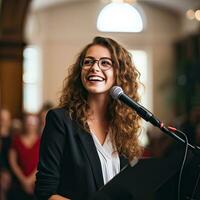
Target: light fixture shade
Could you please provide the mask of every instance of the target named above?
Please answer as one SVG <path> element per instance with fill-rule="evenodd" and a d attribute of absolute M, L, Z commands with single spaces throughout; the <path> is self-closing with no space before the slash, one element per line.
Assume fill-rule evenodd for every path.
<path fill-rule="evenodd" d="M 97 20 L 97 28 L 99 31 L 106 32 L 141 32 L 143 29 L 143 23 L 142 18 L 140 14 L 136 8 L 127 3 L 120 3 L 114 2 L 105 6 L 100 13 Z"/>

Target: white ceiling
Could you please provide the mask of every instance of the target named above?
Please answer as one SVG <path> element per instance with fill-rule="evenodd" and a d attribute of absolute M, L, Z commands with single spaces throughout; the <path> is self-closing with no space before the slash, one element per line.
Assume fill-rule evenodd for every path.
<path fill-rule="evenodd" d="M 189 9 L 196 9 L 200 8 L 200 0 L 136 0 L 139 2 L 143 2 L 156 5 L 157 6 L 165 7 L 166 8 L 182 13 Z M 75 2 L 82 1 L 89 1 L 87 0 L 32 0 L 31 7 L 31 9 L 35 10 L 42 9 L 47 7 L 52 6 L 59 4 L 68 2 L 72 2 L 77 1 Z M 111 0 L 92 0 L 95 1 L 99 1 L 108 2 Z"/>
<path fill-rule="evenodd" d="M 36 10 L 42 9 L 50 6 L 54 6 L 59 4 L 67 2 L 80 1 L 87 1 L 85 0 L 32 0 L 31 3 L 31 9 Z"/>

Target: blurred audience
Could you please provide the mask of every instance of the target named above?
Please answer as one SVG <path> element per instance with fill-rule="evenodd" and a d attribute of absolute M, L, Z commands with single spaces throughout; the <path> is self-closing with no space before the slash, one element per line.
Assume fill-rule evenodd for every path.
<path fill-rule="evenodd" d="M 49 109 L 53 108 L 53 104 L 49 102 L 43 103 L 43 105 L 38 115 L 34 114 L 25 114 L 23 120 L 19 119 L 12 119 L 9 110 L 5 109 L 0 109 L 0 200 L 29 200 L 34 199 L 33 193 L 35 182 L 35 176 L 37 168 L 39 153 L 39 149 L 40 137 L 44 127 L 46 115 Z"/>
<path fill-rule="evenodd" d="M 165 133 L 162 133 L 162 131 L 155 127 L 151 126 L 150 127 L 147 132 L 148 142 L 148 143 L 144 150 L 143 157 L 162 157 L 168 154 L 168 149 L 171 145 L 173 141 L 172 140 L 171 138 L 165 135 Z"/>
<path fill-rule="evenodd" d="M 196 145 L 200 146 L 200 123 L 198 123 L 196 127 L 196 131 L 195 129 L 196 133 L 195 138 Z"/>
<path fill-rule="evenodd" d="M 39 132 L 39 120 L 37 115 L 30 114 L 26 114 L 23 119 L 23 128 L 21 134 L 15 134 L 13 138 L 9 154 L 9 162 L 12 170 L 15 176 L 15 181 L 13 181 L 10 193 L 9 194 L 9 199 L 12 200 L 29 200 L 34 199 L 33 193 L 34 189 L 35 181 L 35 176 L 37 167 L 39 152 L 40 135 Z"/>
<path fill-rule="evenodd" d="M 191 144 L 195 144 L 196 142 L 196 136 L 197 132 L 196 134 L 197 127 L 200 122 L 200 105 L 197 105 L 193 107 L 193 108 L 186 119 L 183 121 L 179 128 L 180 128 L 180 130 L 184 132 L 188 137 L 188 139 Z"/>

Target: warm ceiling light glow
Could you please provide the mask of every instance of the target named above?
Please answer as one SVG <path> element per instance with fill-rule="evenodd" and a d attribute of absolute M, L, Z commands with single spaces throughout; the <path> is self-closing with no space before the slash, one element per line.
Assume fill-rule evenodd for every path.
<path fill-rule="evenodd" d="M 125 0 L 122 2 L 131 4 L 136 3 L 137 0 Z"/>
<path fill-rule="evenodd" d="M 191 20 L 195 18 L 195 14 L 194 10 L 191 9 L 187 11 L 186 14 L 187 18 Z"/>
<path fill-rule="evenodd" d="M 97 29 L 103 32 L 141 32 L 143 29 L 143 23 L 142 18 L 140 14 L 136 8 L 127 3 L 120 3 L 114 2 L 105 6 L 100 13 L 97 20 Z"/>
<path fill-rule="evenodd" d="M 136 2 L 138 0 L 111 0 L 111 2 L 120 3 L 127 3 L 131 4 Z"/>
<path fill-rule="evenodd" d="M 116 3 L 123 3 L 125 1 L 121 0 L 111 0 L 111 2 Z"/>
<path fill-rule="evenodd" d="M 195 17 L 199 22 L 200 20 L 200 10 L 196 10 L 195 13 Z"/>

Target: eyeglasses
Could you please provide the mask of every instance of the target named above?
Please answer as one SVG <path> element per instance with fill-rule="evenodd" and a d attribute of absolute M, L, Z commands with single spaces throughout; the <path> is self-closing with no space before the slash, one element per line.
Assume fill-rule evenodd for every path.
<path fill-rule="evenodd" d="M 105 71 L 111 68 L 112 66 L 113 68 L 113 62 L 110 58 L 104 57 L 103 57 L 98 60 L 95 59 L 91 57 L 85 57 L 82 63 L 82 68 L 85 69 L 90 69 L 97 61 L 97 63 L 99 67 L 102 71 Z"/>

